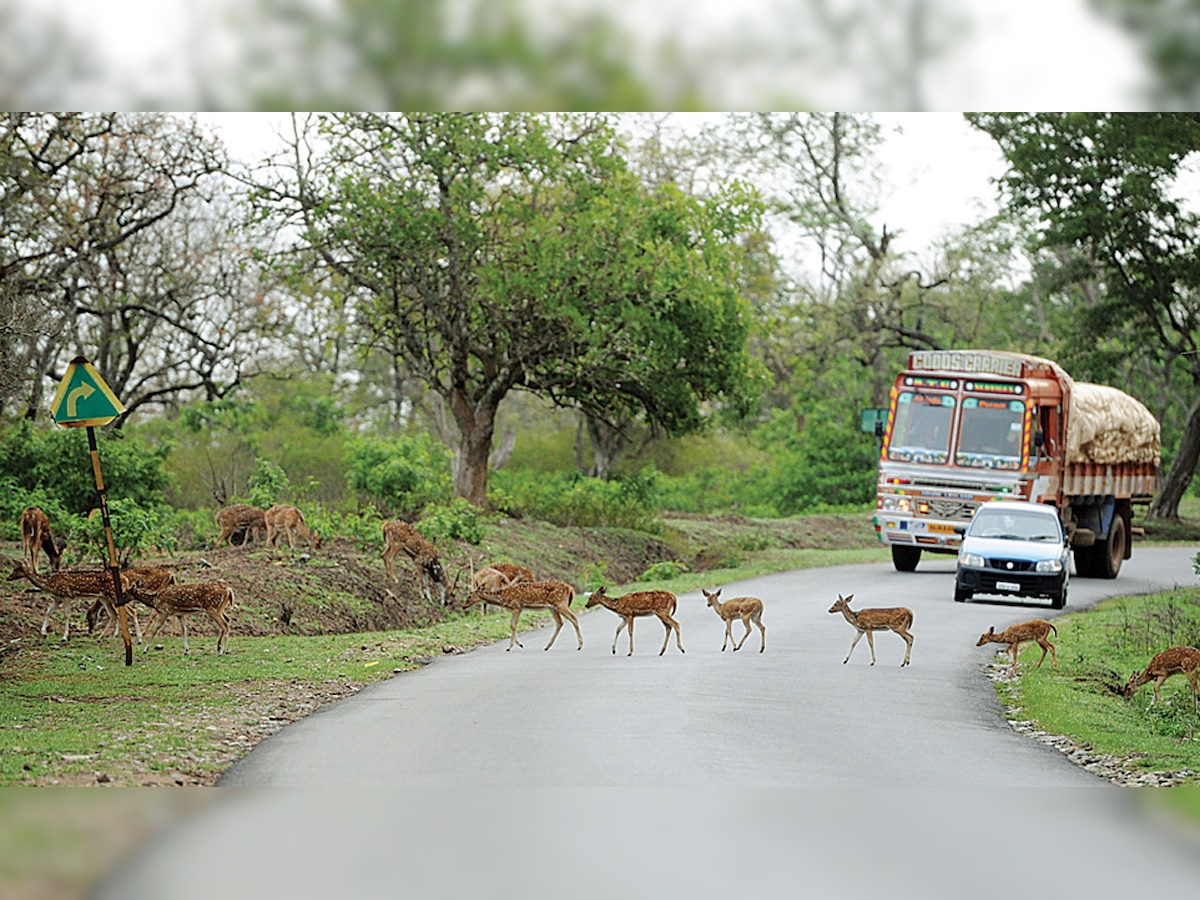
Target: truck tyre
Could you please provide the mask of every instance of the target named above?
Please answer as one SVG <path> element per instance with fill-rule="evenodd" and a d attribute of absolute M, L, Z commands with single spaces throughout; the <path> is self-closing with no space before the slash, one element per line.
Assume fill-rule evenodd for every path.
<path fill-rule="evenodd" d="M 921 548 L 893 544 L 891 549 L 894 566 L 897 571 L 906 572 L 913 572 L 917 567 L 921 554 Z"/>
<path fill-rule="evenodd" d="M 1109 579 L 1115 579 L 1119 573 L 1127 548 L 1127 534 L 1124 517 L 1118 515 L 1114 515 L 1107 539 L 1102 548 L 1096 548 L 1104 552 L 1098 554 L 1096 559 L 1097 567 L 1095 575 Z"/>

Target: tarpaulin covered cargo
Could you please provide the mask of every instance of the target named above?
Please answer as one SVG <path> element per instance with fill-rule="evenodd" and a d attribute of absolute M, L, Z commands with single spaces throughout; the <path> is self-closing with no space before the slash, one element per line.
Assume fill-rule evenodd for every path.
<path fill-rule="evenodd" d="M 1075 381 L 1072 386 L 1066 438 L 1066 463 L 1116 464 L 1133 462 L 1159 464 L 1161 451 L 1160 424 L 1142 403 L 1115 387 Z"/>

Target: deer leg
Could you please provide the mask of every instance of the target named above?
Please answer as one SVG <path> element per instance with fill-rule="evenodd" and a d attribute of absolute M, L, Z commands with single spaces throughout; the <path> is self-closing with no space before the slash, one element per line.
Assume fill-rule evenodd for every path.
<path fill-rule="evenodd" d="M 1013 643 L 1009 647 L 1010 653 L 1012 660 L 1013 673 L 1016 674 L 1018 667 L 1018 657 L 1020 642 L 1018 641 Z"/>
<path fill-rule="evenodd" d="M 760 630 L 761 636 L 760 653 L 765 651 L 765 627 L 761 621 L 761 614 L 754 618 L 754 622 Z"/>
<path fill-rule="evenodd" d="M 1160 690 L 1168 675 L 1165 674 L 1158 677 L 1155 682 L 1153 692 L 1153 698 L 1151 704 L 1152 707 L 1159 699 Z"/>
<path fill-rule="evenodd" d="M 665 630 L 664 642 L 660 651 L 660 657 L 664 654 L 668 644 L 671 633 L 671 626 L 668 617 L 659 615 Z"/>
<path fill-rule="evenodd" d="M 731 632 L 732 618 L 726 618 L 725 621 L 726 626 L 725 631 L 725 638 L 721 649 L 723 653 L 731 639 Z"/>
<path fill-rule="evenodd" d="M 226 652 L 225 648 L 230 624 L 223 611 L 218 609 L 209 609 L 208 613 L 211 619 L 216 623 L 218 630 L 217 653 L 220 654 Z"/>
<path fill-rule="evenodd" d="M 914 640 L 912 635 L 907 630 L 900 632 L 898 632 L 906 642 L 906 652 L 901 667 L 909 665 L 912 645 Z"/>
<path fill-rule="evenodd" d="M 555 641 L 563 625 L 563 618 L 557 609 L 551 608 L 551 612 L 556 624 L 555 630 L 550 640 L 547 644 L 544 650 L 549 650 Z"/>
<path fill-rule="evenodd" d="M 514 643 L 518 646 L 524 647 L 517 638 L 517 627 L 520 614 L 521 608 L 517 606 L 512 613 L 510 631 L 510 643 L 506 650 L 511 650 Z"/>
<path fill-rule="evenodd" d="M 685 652 L 681 640 L 681 632 L 679 624 L 673 617 L 667 616 L 669 625 L 668 632 L 668 640 L 670 633 L 670 628 L 673 627 L 676 635 L 677 645 L 682 654 Z"/>
<path fill-rule="evenodd" d="M 574 624 L 573 625 L 577 634 L 578 644 L 577 649 L 582 649 L 583 645 L 583 639 L 578 620 L 575 614 L 570 610 L 569 606 L 564 606 L 561 610 L 561 614 Z"/>
<path fill-rule="evenodd" d="M 855 637 L 852 642 L 849 652 L 843 662 L 844 664 L 848 663 L 855 648 L 862 637 L 866 632 L 862 630 L 858 630 Z"/>
<path fill-rule="evenodd" d="M 866 632 L 868 643 L 871 653 L 872 660 L 871 665 L 876 665 L 876 656 L 873 641 L 873 630 L 868 629 Z"/>
<path fill-rule="evenodd" d="M 626 617 L 626 622 L 629 640 L 629 651 L 628 656 L 632 656 L 634 651 L 633 630 L 634 632 L 634 616 L 631 615 Z"/>
<path fill-rule="evenodd" d="M 1040 668 L 1049 650 L 1053 649 L 1053 645 L 1048 643 L 1045 638 L 1039 638 L 1038 643 L 1042 648 L 1042 654 L 1039 660 L 1037 667 Z"/>
<path fill-rule="evenodd" d="M 612 646 L 612 652 L 615 656 L 617 642 L 619 638 L 619 635 L 626 625 L 624 617 L 621 617 L 616 631 L 614 636 L 614 640 Z"/>
<path fill-rule="evenodd" d="M 744 643 L 751 631 L 750 617 L 747 615 L 742 617 L 742 622 L 745 629 L 744 633 L 741 639 L 734 647 L 735 653 Z M 732 619 L 729 624 L 732 625 Z"/>

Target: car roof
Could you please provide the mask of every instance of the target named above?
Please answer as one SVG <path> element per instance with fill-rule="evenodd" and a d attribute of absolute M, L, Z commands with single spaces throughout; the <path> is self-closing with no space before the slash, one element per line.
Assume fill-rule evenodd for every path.
<path fill-rule="evenodd" d="M 1015 501 L 993 500 L 982 504 L 977 511 L 990 510 L 1001 512 L 1019 512 L 1048 515 L 1058 519 L 1058 512 L 1054 507 L 1044 504 L 1025 501 Z"/>

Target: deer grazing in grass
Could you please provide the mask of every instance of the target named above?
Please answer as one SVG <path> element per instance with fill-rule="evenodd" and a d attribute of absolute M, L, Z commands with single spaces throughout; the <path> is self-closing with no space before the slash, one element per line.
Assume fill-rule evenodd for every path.
<path fill-rule="evenodd" d="M 122 574 L 132 586 L 135 582 L 140 585 L 144 594 L 154 595 L 165 586 L 176 583 L 175 574 L 169 570 L 159 567 L 136 567 L 123 570 Z M 104 638 L 116 633 L 117 620 L 105 600 L 98 597 L 88 610 L 86 616 L 89 633 L 93 633 L 102 612 L 107 613 L 107 621 L 99 636 Z M 132 621 L 140 644 L 142 640 L 142 632 L 137 618 L 135 606 L 131 603 L 127 608 Z"/>
<path fill-rule="evenodd" d="M 60 554 L 59 549 L 51 533 L 49 520 L 44 511 L 37 507 L 28 507 L 22 512 L 20 523 L 23 547 L 23 557 L 28 557 L 35 572 L 39 567 L 39 554 L 44 551 L 50 561 L 53 573 L 60 570 Z"/>
<path fill-rule="evenodd" d="M 130 598 L 154 606 L 155 612 L 148 626 L 144 651 L 149 649 L 149 641 L 172 615 L 180 618 L 185 654 L 189 652 L 186 616 L 204 612 L 211 618 L 218 628 L 217 654 L 228 653 L 228 639 L 231 628 L 229 613 L 235 600 L 233 591 L 228 585 L 220 582 L 179 583 L 167 585 L 153 593 L 143 588 L 142 582 L 134 582 L 130 588 Z"/>
<path fill-rule="evenodd" d="M 62 571 L 45 576 L 34 570 L 26 560 L 22 559 L 14 567 L 7 580 L 13 581 L 25 578 L 43 591 L 51 595 L 52 599 L 44 618 L 41 630 L 43 637 L 47 634 L 50 618 L 56 608 L 61 604 L 64 609 L 64 630 L 62 640 L 67 641 L 69 634 L 71 601 L 77 598 L 101 599 L 115 616 L 115 587 L 111 571 Z M 129 582 L 127 576 L 122 572 L 121 579 L 122 595 L 127 591 Z"/>
<path fill-rule="evenodd" d="M 220 533 L 215 543 L 216 548 L 227 542 L 233 547 L 232 536 L 239 533 L 243 536 L 240 544 L 244 546 L 252 537 L 264 543 L 267 535 L 267 528 L 265 519 L 266 511 L 258 507 L 247 504 L 234 504 L 217 510 L 215 517 Z"/>
<path fill-rule="evenodd" d="M 1188 679 L 1193 691 L 1193 709 L 1197 710 L 1197 696 L 1200 692 L 1198 669 L 1200 665 L 1200 649 L 1183 646 L 1170 648 L 1155 655 L 1143 671 L 1131 673 L 1123 693 L 1126 700 L 1131 699 L 1139 687 L 1154 680 L 1152 706 L 1159 700 L 1160 689 L 1168 677 L 1181 673 Z"/>
<path fill-rule="evenodd" d="M 621 619 L 615 634 L 611 653 L 616 654 L 617 641 L 623 628 L 628 628 L 629 640 L 629 656 L 633 656 L 633 627 L 635 617 L 656 615 L 663 624 L 666 632 L 659 656 L 664 655 L 673 629 L 681 653 L 685 651 L 682 645 L 679 623 L 672 617 L 677 605 L 677 597 L 673 592 L 662 590 L 634 592 L 618 597 L 608 597 L 605 586 L 600 586 L 589 596 L 585 608 L 601 605 L 617 614 Z"/>
<path fill-rule="evenodd" d="M 295 550 L 295 540 L 297 535 L 306 539 L 314 550 L 321 548 L 321 540 L 319 534 L 308 527 L 300 510 L 294 506 L 278 504 L 269 508 L 264 515 L 266 534 L 266 545 L 270 548 L 276 547 L 280 536 L 285 536 L 290 550 Z"/>
<path fill-rule="evenodd" d="M 510 609 L 512 613 L 509 645 L 505 650 L 511 650 L 513 645 L 524 647 L 517 638 L 517 627 L 520 614 L 524 609 L 549 609 L 556 624 L 554 632 L 544 649 L 549 650 L 554 643 L 566 619 L 572 623 L 577 633 L 578 649 L 583 648 L 583 639 L 578 619 L 570 607 L 574 597 L 573 586 L 562 582 L 546 581 L 542 582 L 523 582 L 502 587 L 498 590 L 491 590 L 476 588 L 469 593 L 466 600 L 466 607 L 479 603 L 488 603 Z"/>
<path fill-rule="evenodd" d="M 394 569 L 394 559 L 401 551 L 413 561 L 423 594 L 427 600 L 432 600 L 431 583 L 438 587 L 441 605 L 445 606 L 447 594 L 445 574 L 434 545 L 411 525 L 398 519 L 382 523 L 382 533 L 384 541 L 383 560 L 387 575 L 393 582 L 397 581 Z"/>
<path fill-rule="evenodd" d="M 997 635 L 992 627 L 978 639 L 977 647 L 990 642 L 1005 643 L 1011 656 L 1013 673 L 1017 672 L 1019 647 L 1022 642 L 1035 641 L 1042 649 L 1042 654 L 1037 665 L 1039 669 L 1048 651 L 1052 654 L 1052 666 L 1056 667 L 1056 647 L 1049 639 L 1048 635 L 1052 632 L 1057 636 L 1057 629 L 1051 622 L 1041 619 L 1033 619 L 1012 625 Z"/>
<path fill-rule="evenodd" d="M 736 597 L 722 603 L 719 598 L 722 589 L 718 588 L 714 593 L 702 589 L 708 605 L 725 621 L 725 640 L 721 649 L 724 651 L 729 643 L 734 643 L 733 648 L 735 652 L 742 646 L 751 631 L 751 621 L 757 626 L 761 633 L 760 653 L 765 650 L 765 627 L 762 623 L 763 604 L 762 600 L 754 597 Z M 740 617 L 745 629 L 741 640 L 734 642 L 731 634 L 732 622 Z"/>
<path fill-rule="evenodd" d="M 909 665 L 913 641 L 913 637 L 909 630 L 913 621 L 913 611 L 905 607 L 887 608 L 870 608 L 854 611 L 848 606 L 854 595 L 843 597 L 839 594 L 838 598 L 828 611 L 831 615 L 840 612 L 855 629 L 856 633 L 844 663 L 848 662 L 859 640 L 866 634 L 872 657 L 871 665 L 875 665 L 876 659 L 873 637 L 873 632 L 881 630 L 891 630 L 903 638 L 907 646 L 901 667 Z"/>

